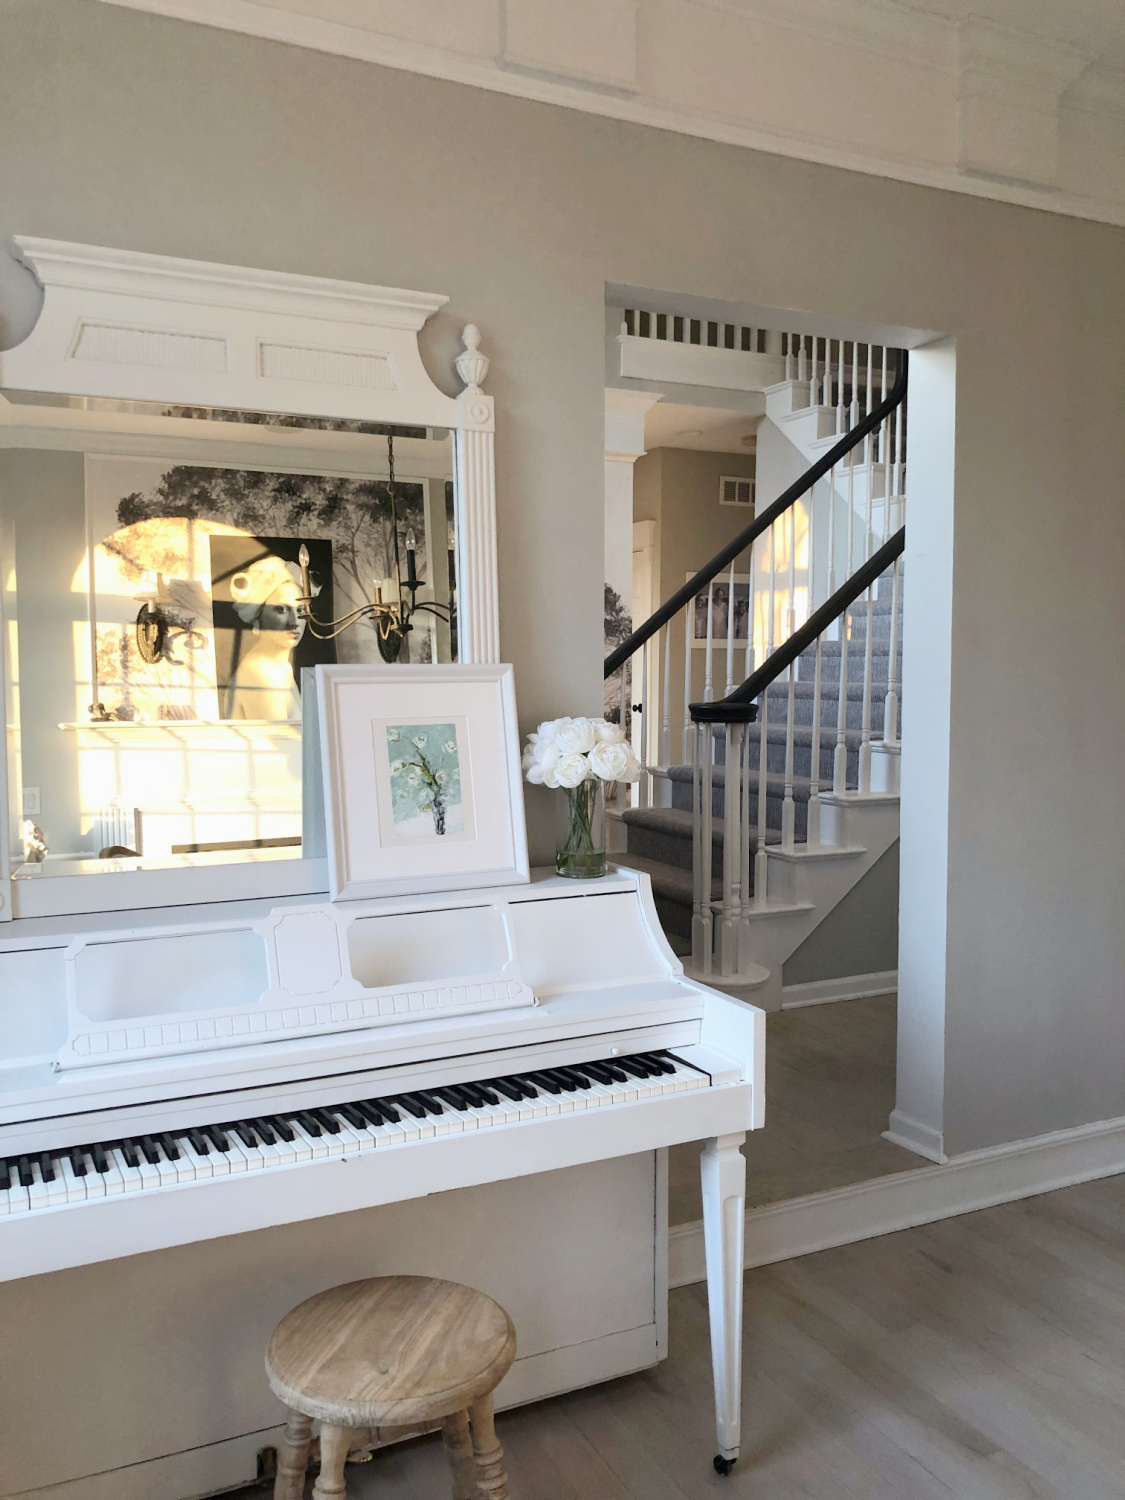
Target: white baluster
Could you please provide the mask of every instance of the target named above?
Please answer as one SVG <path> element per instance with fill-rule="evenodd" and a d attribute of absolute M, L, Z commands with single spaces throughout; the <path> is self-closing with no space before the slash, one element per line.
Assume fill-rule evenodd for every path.
<path fill-rule="evenodd" d="M 739 792 L 741 825 L 740 848 L 741 859 L 740 882 L 739 966 L 739 973 L 747 973 L 753 961 L 751 957 L 752 926 L 751 907 L 752 906 L 750 792 L 750 725 L 743 728 L 742 753 L 739 770 Z"/>
<path fill-rule="evenodd" d="M 859 420 L 859 343 L 853 339 L 852 344 L 852 376 L 851 399 L 848 426 L 849 430 L 857 425 Z"/>
<path fill-rule="evenodd" d="M 726 655 L 725 693 L 728 696 L 734 689 L 734 631 L 735 599 L 735 559 L 732 560 L 729 572 L 728 587 Z"/>
<path fill-rule="evenodd" d="M 648 641 L 641 648 L 641 661 L 640 682 L 641 702 L 633 717 L 635 729 L 634 735 L 635 745 L 634 751 L 643 768 L 639 781 L 633 784 L 637 805 L 643 807 L 652 806 L 652 782 L 650 768 L 648 724 L 650 705 L 649 700 Z"/>
<path fill-rule="evenodd" d="M 702 910 L 700 928 L 700 946 L 703 960 L 702 973 L 711 974 L 713 958 L 712 862 L 713 858 L 713 729 L 711 725 L 703 725 L 701 747 L 702 757 L 699 867 L 702 893 Z"/>
<path fill-rule="evenodd" d="M 739 767 L 742 746 L 743 724 L 728 723 L 725 728 L 723 889 L 723 904 L 719 935 L 720 966 L 723 977 L 730 977 L 737 970 L 739 943 L 740 899 L 739 885 L 741 862 L 739 846 L 740 821 L 739 812 Z"/>
<path fill-rule="evenodd" d="M 866 629 L 864 649 L 861 737 L 858 768 L 858 790 L 867 794 L 871 788 L 871 728 L 873 649 L 873 618 L 874 586 L 870 585 L 866 591 Z M 865 475 L 866 483 L 864 562 L 873 555 L 873 492 L 875 481 L 875 466 L 873 460 L 873 435 L 869 435 L 867 442 Z M 872 353 L 868 346 L 868 386 L 866 408 L 871 411 L 873 398 Z"/>
<path fill-rule="evenodd" d="M 695 614 L 695 600 L 691 599 L 685 608 L 684 690 L 683 699 L 682 761 L 686 764 L 691 760 L 693 742 L 693 727 L 690 714 L 692 667 L 692 650 Z"/>
<path fill-rule="evenodd" d="M 788 682 L 784 785 L 782 812 L 782 845 L 789 850 L 793 847 L 795 836 L 795 807 L 793 791 L 794 732 L 796 663 L 791 663 L 788 669 Z M 796 504 L 789 507 L 789 544 L 787 592 L 788 596 L 786 640 L 791 637 L 795 629 Z"/>
<path fill-rule="evenodd" d="M 759 712 L 760 718 L 757 823 L 757 847 L 755 855 L 754 897 L 756 905 L 764 905 L 767 899 L 768 861 L 766 850 L 767 808 L 767 759 L 769 702 L 767 689 L 761 695 Z"/>
<path fill-rule="evenodd" d="M 784 360 L 784 378 L 787 382 L 794 378 L 793 370 L 792 347 L 792 335 L 786 334 L 781 336 L 785 339 L 786 345 Z"/>
<path fill-rule="evenodd" d="M 660 635 L 663 645 L 663 676 L 660 754 L 659 759 L 661 767 L 667 768 L 670 763 L 670 690 L 671 668 L 671 623 L 662 628 Z"/>
<path fill-rule="evenodd" d="M 821 702 L 822 636 L 816 639 L 811 748 L 810 774 L 811 784 L 807 816 L 806 844 L 810 846 L 818 846 L 820 842 L 820 785 L 821 729 Z"/>
<path fill-rule="evenodd" d="M 841 338 L 838 342 L 837 398 L 836 413 L 836 435 L 843 435 L 847 426 L 847 416 L 845 408 L 845 342 Z"/>
<path fill-rule="evenodd" d="M 805 338 L 805 335 L 800 335 L 798 345 L 797 380 L 804 383 L 808 378 L 808 367 Z"/>
<path fill-rule="evenodd" d="M 747 679 L 755 669 L 755 650 L 754 637 L 756 620 L 755 613 L 755 588 L 754 545 L 752 542 L 748 554 L 748 592 L 746 630 L 747 634 L 745 652 L 743 681 Z"/>
<path fill-rule="evenodd" d="M 838 709 L 837 740 L 834 755 L 833 790 L 837 795 L 847 790 L 847 720 L 848 686 L 849 624 L 850 610 L 846 609 L 840 617 L 840 673 Z M 854 549 L 854 463 L 847 466 L 847 501 L 846 505 L 847 531 L 846 549 L 847 565 L 845 579 L 853 573 Z"/>
<path fill-rule="evenodd" d="M 834 594 L 836 587 L 836 569 L 835 564 L 836 542 L 836 513 L 838 505 L 838 497 L 836 487 L 836 468 L 834 465 L 828 476 L 828 530 L 827 541 L 826 600 Z"/>
<path fill-rule="evenodd" d="M 692 968 L 698 974 L 706 971 L 709 949 L 706 943 L 706 915 L 703 891 L 703 770 L 705 751 L 704 739 L 709 735 L 709 726 L 692 724 L 692 853 L 693 910 L 691 935 L 692 951 Z"/>
<path fill-rule="evenodd" d="M 708 587 L 706 622 L 704 701 L 709 702 L 713 700 L 713 620 L 714 586 L 711 582 Z"/>

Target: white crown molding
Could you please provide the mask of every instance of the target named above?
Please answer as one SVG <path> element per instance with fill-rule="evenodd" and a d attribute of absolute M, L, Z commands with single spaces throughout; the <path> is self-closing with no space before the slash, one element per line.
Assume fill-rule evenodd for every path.
<path fill-rule="evenodd" d="M 1090 93 L 1082 87 L 1092 71 L 1087 54 L 1059 43 L 971 18 L 960 31 L 957 20 L 883 0 L 720 0 L 640 0 L 638 39 L 636 92 L 595 79 L 579 81 L 565 61 L 559 69 L 513 67 L 499 51 L 468 53 L 253 0 L 102 0 L 106 3 L 216 27 L 638 124 L 920 185 L 1125 226 L 1125 196 L 1118 181 L 1106 181 L 1105 193 L 1055 179 L 1056 160 L 1088 157 L 1083 137 L 1056 151 L 1057 124 L 1095 136 L 1098 117 L 1117 117 L 1125 105 L 1111 97 L 1117 74 L 1110 71 Z M 787 32 L 821 43 L 798 95 L 822 105 L 822 118 L 844 112 L 868 131 L 867 141 L 844 140 L 832 123 L 823 132 L 793 124 L 793 111 L 772 119 L 752 116 L 761 105 L 754 90 L 744 90 L 746 114 L 725 113 L 721 102 L 708 110 L 692 103 L 649 89 L 645 65 L 653 50 L 653 30 L 675 17 L 698 51 L 693 66 L 708 66 L 703 21 L 708 12 L 745 28 L 739 44 L 758 51 L 759 66 L 772 36 Z M 866 54 L 889 67 L 885 88 L 868 85 L 869 108 L 860 124 L 845 107 L 852 76 L 831 50 L 844 47 Z M 1048 128 L 1014 169 L 995 142 L 1030 119 Z M 902 115 L 904 88 L 889 70 L 896 66 L 916 69 L 931 90 L 915 116 Z M 982 76 L 988 52 L 1003 54 L 1002 78 L 986 93 Z M 1007 118 L 968 119 L 958 133 L 958 112 L 979 111 L 983 105 Z M 713 67 L 729 67 L 729 58 L 715 52 Z M 1068 107 L 1076 91 L 1082 95 L 1081 107 Z M 838 95 L 842 111 L 824 106 Z"/>

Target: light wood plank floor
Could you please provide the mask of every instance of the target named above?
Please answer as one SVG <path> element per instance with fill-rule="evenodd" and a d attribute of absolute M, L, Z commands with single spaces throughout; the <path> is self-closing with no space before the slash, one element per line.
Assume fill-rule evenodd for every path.
<path fill-rule="evenodd" d="M 927 1165 L 924 1159 L 880 1138 L 895 1103 L 896 1033 L 896 996 L 891 995 L 772 1013 L 767 1018 L 767 1104 L 765 1128 L 749 1136 L 745 1150 L 748 1164 L 747 1200 L 749 1207 L 779 1201 Z M 669 1215 L 672 1225 L 702 1218 L 698 1164 L 700 1143 L 672 1148 L 669 1164 Z"/>
<path fill-rule="evenodd" d="M 715 1477 L 705 1290 L 701 1284 L 672 1293 L 669 1359 L 650 1371 L 503 1415 L 497 1420 L 515 1500 L 690 1500 L 704 1496 L 776 1500 L 1123 1500 L 1125 1487 L 1125 1179 L 1120 1176 L 746 1273 L 746 1391 L 743 1459 L 728 1480 Z M 448 1500 L 449 1486 L 438 1440 L 422 1439 L 348 1471 L 352 1500 Z"/>

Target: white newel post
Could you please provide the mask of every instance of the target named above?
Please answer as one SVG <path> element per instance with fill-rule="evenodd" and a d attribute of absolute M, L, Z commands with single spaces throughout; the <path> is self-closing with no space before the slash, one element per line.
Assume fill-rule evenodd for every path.
<path fill-rule="evenodd" d="M 454 363 L 466 388 L 457 399 L 459 425 L 456 434 L 456 465 L 458 492 L 457 568 L 458 660 L 470 664 L 490 664 L 500 660 L 495 504 L 494 435 L 494 401 L 480 390 L 491 361 L 479 351 L 480 331 L 472 323 L 463 332 L 464 351 Z"/>
<path fill-rule="evenodd" d="M 740 1444 L 743 1260 L 746 1164 L 740 1148 L 745 1140 L 744 1132 L 708 1139 L 701 1156 L 701 1172 L 710 1328 L 719 1456 L 728 1461 L 738 1457 Z"/>

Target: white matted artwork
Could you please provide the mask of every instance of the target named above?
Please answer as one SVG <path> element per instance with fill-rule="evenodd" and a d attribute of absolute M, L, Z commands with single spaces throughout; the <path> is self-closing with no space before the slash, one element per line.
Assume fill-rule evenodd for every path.
<path fill-rule="evenodd" d="M 331 898 L 356 899 L 522 883 L 529 879 L 513 675 L 509 665 L 321 665 L 316 668 Z"/>

